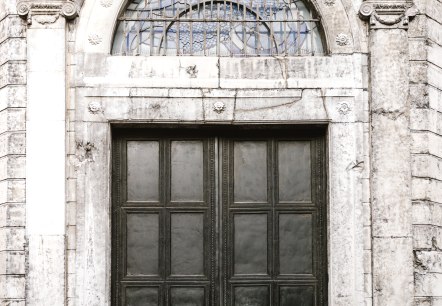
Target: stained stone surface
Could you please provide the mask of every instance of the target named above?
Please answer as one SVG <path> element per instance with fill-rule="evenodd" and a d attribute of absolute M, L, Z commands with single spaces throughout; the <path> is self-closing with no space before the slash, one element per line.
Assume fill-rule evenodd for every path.
<path fill-rule="evenodd" d="M 114 25 L 124 1 L 115 1 L 105 6 L 98 0 L 76 1 L 82 11 L 77 19 L 69 21 L 58 15 L 31 16 L 31 24 L 17 15 L 16 1 L 0 0 L 0 304 L 15 306 L 33 305 L 110 306 L 111 262 L 110 183 L 112 125 L 128 123 L 183 123 L 252 124 L 260 123 L 327 124 L 327 154 L 329 305 L 405 305 L 433 306 L 442 305 L 442 270 L 441 266 L 442 232 L 442 3 L 438 0 L 415 0 L 418 15 L 409 21 L 408 28 L 375 24 L 376 30 L 356 15 L 362 1 L 313 1 L 321 16 L 329 52 L 328 56 L 250 58 L 109 56 Z M 214 103 L 223 103 L 224 107 L 220 113 L 214 110 Z M 190 76 L 188 67 L 195 67 L 196 72 Z M 348 37 L 348 41 L 340 40 L 336 43 L 336 37 Z"/>

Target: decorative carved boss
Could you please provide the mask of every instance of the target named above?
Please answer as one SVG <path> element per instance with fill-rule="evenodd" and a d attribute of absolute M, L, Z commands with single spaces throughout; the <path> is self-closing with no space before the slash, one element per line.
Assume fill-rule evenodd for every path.
<path fill-rule="evenodd" d="M 412 2 L 408 1 L 375 1 L 369 0 L 362 3 L 359 12 L 361 18 L 369 20 L 372 29 L 381 28 L 408 28 L 409 19 L 415 16 L 418 12 L 418 10 Z"/>
<path fill-rule="evenodd" d="M 17 4 L 17 11 L 18 15 L 27 20 L 28 24 L 32 23 L 33 17 L 38 23 L 43 24 L 47 24 L 54 23 L 58 19 L 60 15 L 68 19 L 75 19 L 78 15 L 78 7 L 75 2 L 69 1 L 65 2 L 59 1 L 38 2 L 24 1 L 19 1 Z"/>

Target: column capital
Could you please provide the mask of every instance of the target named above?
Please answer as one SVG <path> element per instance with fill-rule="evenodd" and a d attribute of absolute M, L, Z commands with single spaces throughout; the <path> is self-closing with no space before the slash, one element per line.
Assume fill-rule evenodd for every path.
<path fill-rule="evenodd" d="M 374 29 L 385 28 L 383 29 L 398 28 L 407 29 L 408 27 L 409 19 L 415 16 L 418 12 L 418 10 L 412 1 L 393 1 L 371 0 L 367 0 L 362 3 L 359 12 L 361 19 L 369 20 L 370 29 Z"/>
<path fill-rule="evenodd" d="M 33 17 L 38 23 L 43 24 L 48 24 L 53 23 L 61 16 L 62 16 L 69 20 L 77 17 L 79 10 L 78 6 L 75 2 L 71 1 L 37 1 L 23 0 L 17 2 L 17 12 L 19 16 L 27 20 L 28 25 L 32 23 Z"/>

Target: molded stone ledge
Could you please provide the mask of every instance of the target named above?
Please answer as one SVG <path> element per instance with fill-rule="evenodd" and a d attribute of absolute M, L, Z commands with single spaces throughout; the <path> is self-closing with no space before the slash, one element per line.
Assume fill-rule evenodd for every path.
<path fill-rule="evenodd" d="M 13 107 L 26 107 L 26 99 L 27 101 L 26 92 L 26 86 L 21 86 L 23 85 L 15 86 L 17 85 L 13 86 L 7 86 L 0 89 L 0 111 L 6 109 L 4 108 Z"/>
<path fill-rule="evenodd" d="M 107 97 L 111 98 L 115 97 L 166 98 L 232 98 L 236 97 L 241 98 L 268 98 L 301 97 L 304 89 L 286 89 L 282 90 L 278 89 L 231 89 L 209 88 L 203 88 L 199 89 L 193 88 L 152 88 L 146 87 L 124 88 L 102 87 L 79 87 L 75 89 L 78 93 L 76 98 L 89 97 Z M 352 89 L 336 89 L 326 91 L 325 95 L 330 97 L 337 96 L 353 97 L 359 92 Z"/>
<path fill-rule="evenodd" d="M 23 108 L 8 108 L 1 111 L 0 112 L 0 134 L 1 134 L 7 131 L 23 131 L 26 129 L 25 122 L 26 110 Z"/>
<path fill-rule="evenodd" d="M 167 88 L 130 88 L 129 91 L 129 96 L 132 97 L 168 97 L 169 95 L 169 89 Z M 101 89 L 97 89 L 97 91 L 98 95 L 105 94 L 106 89 L 102 90 Z M 121 96 L 125 92 L 120 92 Z"/>
<path fill-rule="evenodd" d="M 24 156 L 22 156 L 8 155 L 10 156 L 0 157 L 0 181 L 9 178 L 15 178 L 13 179 L 21 178 L 25 179 L 25 163 L 26 161 Z"/>
<path fill-rule="evenodd" d="M 26 36 L 26 26 L 24 22 L 16 15 L 10 15 L 0 21 L 0 43 L 9 38 L 25 38 Z M 0 2 L 3 3 L 4 1 Z"/>
<path fill-rule="evenodd" d="M 426 18 L 427 26 L 427 35 L 428 39 L 432 40 L 437 43 L 437 44 L 442 45 L 442 24 L 432 19 Z"/>
<path fill-rule="evenodd" d="M 412 199 L 417 200 L 428 200 L 440 203 L 442 203 L 442 181 L 435 180 L 423 178 L 418 178 L 414 177 L 412 180 Z"/>
<path fill-rule="evenodd" d="M 413 225 L 413 249 L 418 250 L 440 250 L 442 246 L 442 227 L 426 224 L 428 225 Z"/>
<path fill-rule="evenodd" d="M 303 90 L 299 89 L 287 89 L 283 90 L 275 89 L 235 89 L 234 94 L 238 98 L 277 98 L 275 99 L 282 98 L 301 98 L 303 95 Z M 213 94 L 209 96 L 216 98 L 217 97 Z M 203 95 L 206 97 L 208 95 Z"/>
<path fill-rule="evenodd" d="M 413 130 L 420 130 L 429 131 L 442 136 L 442 113 L 435 110 L 429 109 L 414 109 L 410 114 L 410 128 Z"/>
<path fill-rule="evenodd" d="M 442 181 L 442 159 L 434 156 L 426 155 L 412 155 L 412 176 L 419 177 L 425 177 L 435 179 Z"/>
<path fill-rule="evenodd" d="M 416 153 L 423 154 L 428 153 L 437 156 L 441 157 L 442 147 L 442 136 L 433 133 L 428 131 L 412 131 L 411 135 L 412 141 L 411 153 Z"/>
<path fill-rule="evenodd" d="M 0 157 L 2 157 L 9 154 L 25 154 L 25 133 L 23 132 L 5 132 L 7 133 L 0 134 Z"/>
<path fill-rule="evenodd" d="M 329 115 L 324 107 L 324 102 L 319 90 L 304 90 L 301 97 L 301 91 L 290 91 L 294 96 L 278 97 L 277 92 L 253 91 L 237 91 L 233 97 L 201 97 L 201 91 L 197 91 L 192 94 L 199 97 L 187 97 L 186 93 L 192 93 L 192 90 L 186 89 L 181 92 L 177 90 L 177 97 L 173 98 L 167 97 L 104 97 L 100 98 L 90 97 L 82 97 L 77 100 L 77 111 L 76 120 L 88 122 L 103 122 L 123 120 L 130 120 L 142 122 L 163 121 L 187 121 L 191 122 L 218 121 L 256 121 L 265 120 L 274 122 L 279 121 L 296 121 L 300 122 L 313 121 L 322 122 L 330 120 Z M 358 114 L 359 110 L 354 110 L 355 106 L 340 103 L 344 113 L 352 111 Z M 215 103 L 224 103 L 219 111 L 215 109 Z M 224 93 L 220 89 L 218 93 Z"/>
<path fill-rule="evenodd" d="M 0 43 L 0 65 L 1 65 L 8 61 L 26 60 L 26 40 L 22 38 L 10 38 Z"/>
<path fill-rule="evenodd" d="M 26 62 L 8 62 L 0 66 L 0 88 L 9 85 L 21 85 L 26 84 Z"/>
<path fill-rule="evenodd" d="M 428 86 L 428 94 L 429 104 L 430 108 L 442 113 L 442 89 L 440 89 L 430 86 Z M 441 55 L 442 53 L 442 48 L 441 50 Z"/>
<path fill-rule="evenodd" d="M 431 202 L 431 201 L 420 200 L 418 201 L 413 201 L 413 225 L 426 225 L 430 224 L 442 227 L 442 203 Z"/>
<path fill-rule="evenodd" d="M 442 4 L 440 1 L 436 0 L 426 0 L 425 12 L 425 14 L 435 20 L 437 20 L 442 21 Z"/>
<path fill-rule="evenodd" d="M 442 67 L 437 66 L 434 64 L 430 62 L 428 65 L 428 81 L 429 85 L 431 85 L 441 90 L 442 90 Z M 441 31 L 442 33 L 442 29 L 441 27 Z"/>
<path fill-rule="evenodd" d="M 428 61 L 431 63 L 439 67 L 442 67 L 442 55 L 441 57 L 442 51 L 442 46 L 438 45 L 435 43 L 431 41 L 427 40 L 428 48 L 427 47 Z"/>
<path fill-rule="evenodd" d="M 5 0 L 0 2 L 0 20 L 4 18 L 6 16 L 10 14 L 16 14 L 16 1 L 14 0 Z"/>

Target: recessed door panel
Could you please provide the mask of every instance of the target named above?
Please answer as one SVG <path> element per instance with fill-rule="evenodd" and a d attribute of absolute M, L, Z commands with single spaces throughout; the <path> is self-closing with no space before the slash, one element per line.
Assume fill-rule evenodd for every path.
<path fill-rule="evenodd" d="M 128 201 L 159 201 L 159 141 L 127 141 L 127 197 Z"/>
<path fill-rule="evenodd" d="M 125 294 L 125 298 L 126 306 L 159 306 L 159 291 L 157 287 L 126 287 Z"/>
<path fill-rule="evenodd" d="M 157 213 L 128 213 L 126 219 L 127 232 L 126 237 L 126 267 L 127 275 L 158 275 L 159 257 L 159 217 Z"/>
<path fill-rule="evenodd" d="M 112 306 L 119 306 L 252 306 L 326 306 L 326 271 L 325 226 L 323 136 L 295 137 L 292 130 L 237 130 L 218 138 L 217 130 L 210 132 L 167 129 L 160 130 L 150 129 L 145 131 L 146 135 L 119 132 L 114 141 L 113 190 Z"/>
<path fill-rule="evenodd" d="M 201 213 L 179 213 L 173 212 L 170 217 L 171 235 L 171 275 L 204 275 L 204 215 Z"/>
<path fill-rule="evenodd" d="M 279 306 L 315 306 L 314 292 L 314 288 L 311 286 L 281 286 L 279 292 Z"/>
<path fill-rule="evenodd" d="M 279 274 L 312 274 L 312 262 L 313 258 L 312 239 L 312 214 L 303 214 L 281 213 L 279 215 Z"/>
<path fill-rule="evenodd" d="M 203 153 L 203 145 L 202 141 L 171 141 L 171 201 L 203 201 L 204 172 Z"/>
<path fill-rule="evenodd" d="M 268 228 L 267 214 L 254 214 L 238 213 L 233 216 L 234 223 L 233 227 L 234 231 L 233 237 L 234 241 L 234 245 L 233 249 L 234 255 L 234 275 L 243 274 L 268 274 L 268 264 L 267 260 L 268 246 L 268 239 L 267 234 Z"/>
<path fill-rule="evenodd" d="M 311 162 L 310 141 L 278 141 L 278 181 L 279 201 L 284 202 L 311 201 Z"/>
<path fill-rule="evenodd" d="M 256 306 L 270 306 L 270 294 L 268 286 L 255 286 L 249 285 L 251 286 L 236 286 L 233 291 L 234 293 L 234 306 L 247 306 L 251 305 Z"/>
<path fill-rule="evenodd" d="M 171 301 L 170 306 L 206 306 L 205 299 L 205 287 L 172 287 L 170 291 Z"/>
<path fill-rule="evenodd" d="M 234 186 L 234 198 L 235 202 L 267 202 L 267 144 L 263 141 L 234 141 L 234 178 L 233 182 Z"/>

